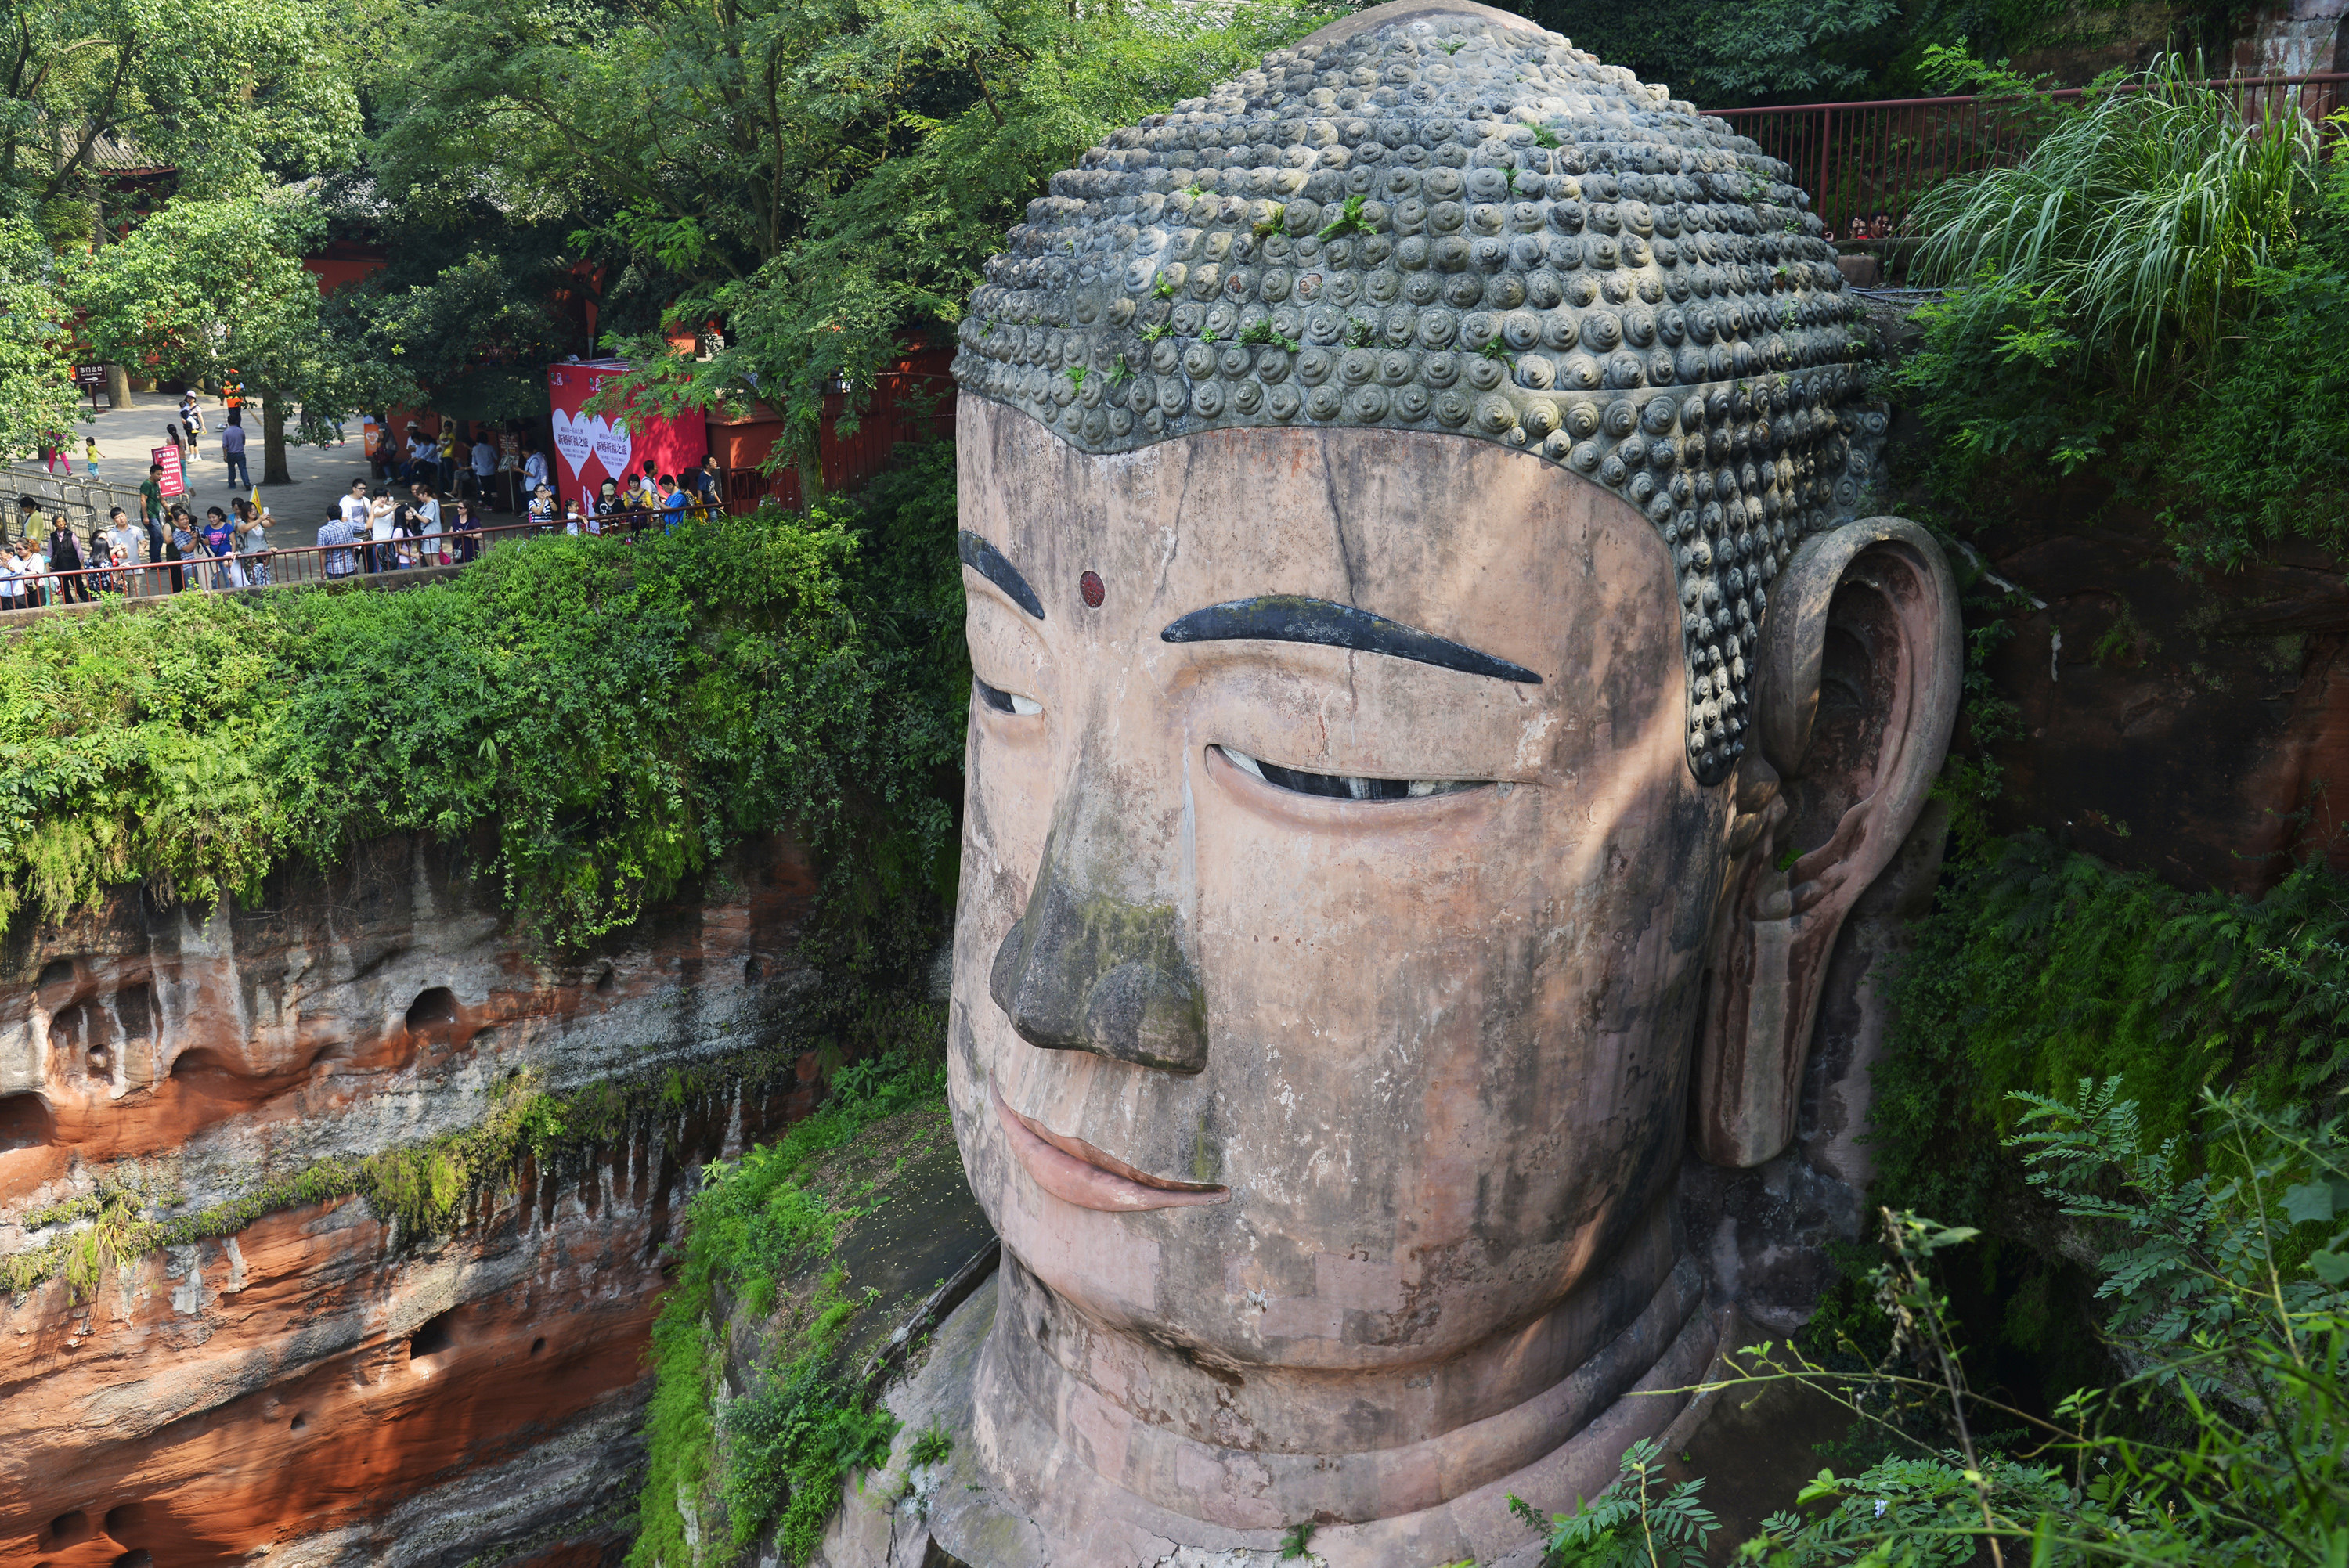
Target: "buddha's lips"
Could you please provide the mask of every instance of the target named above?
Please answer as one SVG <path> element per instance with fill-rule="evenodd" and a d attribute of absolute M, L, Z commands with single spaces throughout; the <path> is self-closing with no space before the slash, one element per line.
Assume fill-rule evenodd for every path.
<path fill-rule="evenodd" d="M 1081 1140 L 1053 1132 L 1012 1109 L 990 1084 L 992 1105 L 1016 1160 L 1041 1189 L 1075 1206 L 1105 1212 L 1127 1212 L 1220 1203 L 1229 1199 L 1227 1187 L 1180 1181 L 1149 1175 L 1111 1157 Z"/>

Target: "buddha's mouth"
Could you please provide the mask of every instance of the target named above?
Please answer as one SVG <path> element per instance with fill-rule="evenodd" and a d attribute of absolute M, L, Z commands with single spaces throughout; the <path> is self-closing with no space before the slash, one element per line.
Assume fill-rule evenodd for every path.
<path fill-rule="evenodd" d="M 1018 1162 L 1042 1190 L 1077 1207 L 1107 1212 L 1128 1212 L 1221 1203 L 1229 1200 L 1229 1189 L 1218 1185 L 1181 1181 L 1148 1174 L 1113 1158 L 1082 1140 L 1052 1131 L 1009 1108 L 998 1089 L 989 1085 L 994 1111 Z"/>

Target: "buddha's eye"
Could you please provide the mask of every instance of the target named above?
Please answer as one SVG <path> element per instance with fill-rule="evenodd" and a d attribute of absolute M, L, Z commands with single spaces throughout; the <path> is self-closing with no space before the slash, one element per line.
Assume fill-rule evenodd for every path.
<path fill-rule="evenodd" d="M 1031 697 L 997 688 L 981 680 L 975 679 L 974 684 L 984 704 L 988 707 L 1000 712 L 1022 716 L 1041 713 L 1041 705 Z"/>
<path fill-rule="evenodd" d="M 1378 779 L 1314 773 L 1266 762 L 1226 746 L 1215 748 L 1232 764 L 1275 787 L 1300 794 L 1351 800 L 1389 800 L 1428 798 L 1485 787 L 1485 780 Z"/>

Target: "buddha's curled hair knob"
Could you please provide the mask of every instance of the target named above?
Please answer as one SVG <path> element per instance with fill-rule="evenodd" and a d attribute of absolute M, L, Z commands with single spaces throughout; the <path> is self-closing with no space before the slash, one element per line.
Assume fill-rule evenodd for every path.
<path fill-rule="evenodd" d="M 953 369 L 964 392 L 1019 407 L 1082 450 L 1105 454 L 1216 428 L 1319 423 L 1416 430 L 1500 443 L 1615 491 L 1676 536 L 1682 513 L 1784 528 L 1775 554 L 1856 513 L 1874 480 L 1886 416 L 1865 403 L 1854 300 L 1790 170 L 1718 120 L 1528 24 L 1489 13 L 1415 6 L 1381 24 L 1364 15 L 1339 43 L 1305 42 L 1144 125 L 1113 131 L 1037 199 L 971 297 Z M 1764 613 L 1759 588 L 1724 595 L 1718 586 L 1702 624 L 1737 626 Z M 1726 778 L 1741 743 L 1692 737 L 1690 764 L 1707 783 Z M 1733 494 L 1709 499 L 1689 473 L 1733 461 Z M 1071 371 L 1109 377 L 1121 363 L 1129 373 L 1089 397 Z"/>

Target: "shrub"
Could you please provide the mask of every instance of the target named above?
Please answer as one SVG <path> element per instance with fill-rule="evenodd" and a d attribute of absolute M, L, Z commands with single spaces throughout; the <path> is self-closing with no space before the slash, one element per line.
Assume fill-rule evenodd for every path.
<path fill-rule="evenodd" d="M 830 1365 L 842 1331 L 862 1301 L 845 1295 L 836 1270 L 795 1311 L 782 1343 L 768 1348 L 769 1365 L 723 1416 L 724 1464 L 718 1464 L 721 1421 L 714 1412 L 723 1352 L 713 1320 L 723 1294 L 763 1318 L 785 1274 L 827 1253 L 839 1227 L 853 1212 L 801 1184 L 811 1165 L 889 1116 L 944 1102 L 943 1016 L 930 1008 L 868 1068 L 860 1062 L 835 1075 L 826 1103 L 776 1140 L 729 1163 L 712 1162 L 688 1208 L 676 1284 L 666 1296 L 652 1336 L 656 1389 L 647 1417 L 649 1463 L 640 1502 L 641 1532 L 627 1560 L 641 1568 L 698 1561 L 731 1561 L 730 1551 L 696 1556 L 688 1548 L 687 1508 L 707 1516 L 722 1510 L 734 1550 L 747 1544 L 779 1513 L 785 1560 L 796 1565 L 811 1556 L 846 1475 L 881 1462 L 895 1429 L 895 1420 L 834 1376 Z"/>
<path fill-rule="evenodd" d="M 749 832 L 792 827 L 833 858 L 844 914 L 870 913 L 916 890 L 936 900 L 951 882 L 951 817 L 936 779 L 960 760 L 967 688 L 953 531 L 951 458 L 928 453 L 886 508 L 721 520 L 632 545 L 613 538 L 543 538 L 497 551 L 454 580 L 396 593 L 282 593 L 251 600 L 186 594 L 160 610 L 52 617 L 0 646 L 0 922 L 25 907 L 57 915 L 137 879 L 166 901 L 254 894 L 266 873 L 298 855 L 330 863 L 357 839 L 411 831 L 471 845 L 518 922 L 554 945 L 574 945 L 626 924 Z"/>
<path fill-rule="evenodd" d="M 2173 545 L 2189 564 L 2224 569 L 2239 566 L 2271 542 L 2301 537 L 2335 552 L 2349 544 L 2349 343 L 2340 327 L 2349 317 L 2349 150 L 2327 169 L 2321 204 L 2302 220 L 2302 240 L 2297 250 L 2249 278 L 2251 319 L 2208 380 L 2208 391 L 2160 421 L 2137 458 L 2146 471 L 2176 477 L 2175 488 L 2156 496 Z"/>
<path fill-rule="evenodd" d="M 2014 1092 L 2057 1093 L 2076 1078 L 2125 1077 L 2143 1096 L 2154 1136 L 2179 1133 L 2202 1088 L 2240 1081 L 2271 1101 L 2302 1098 L 2337 1080 L 2349 1063 L 2340 1042 L 2349 1034 L 2349 888 L 2320 861 L 2305 861 L 2262 898 L 2182 892 L 2145 872 L 2123 872 L 2032 836 L 1992 847 L 1981 861 L 1953 869 L 1895 985 L 1895 1019 L 1875 1076 L 1874 1132 L 1881 1199 L 1971 1224 L 1987 1219 L 2000 1179 L 1995 1149 L 2019 1110 Z"/>

